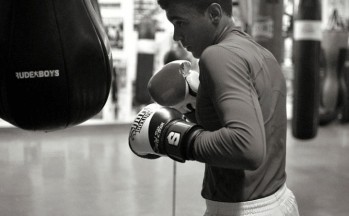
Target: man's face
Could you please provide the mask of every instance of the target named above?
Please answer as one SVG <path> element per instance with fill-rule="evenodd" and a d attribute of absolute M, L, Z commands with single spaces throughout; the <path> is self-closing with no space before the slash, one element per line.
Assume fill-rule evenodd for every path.
<path fill-rule="evenodd" d="M 199 58 L 204 50 L 206 48 L 212 44 L 214 39 L 215 27 L 211 21 L 209 14 L 206 12 L 203 14 L 200 13 L 194 8 L 189 7 L 185 4 L 171 4 L 169 8 L 166 11 L 167 17 L 169 21 L 173 24 L 174 28 L 174 32 L 173 39 L 176 41 L 180 41 L 187 50 L 192 53 L 194 57 Z"/>

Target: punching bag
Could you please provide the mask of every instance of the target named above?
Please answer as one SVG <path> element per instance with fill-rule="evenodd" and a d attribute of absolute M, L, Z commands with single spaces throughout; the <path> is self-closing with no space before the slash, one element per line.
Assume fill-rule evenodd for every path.
<path fill-rule="evenodd" d="M 155 38 L 156 28 L 154 20 L 148 19 L 143 19 L 139 25 L 139 35 L 137 47 L 137 66 L 136 70 L 135 91 L 135 96 L 134 100 L 136 105 L 145 105 L 151 103 L 151 98 L 147 90 L 147 86 L 148 82 L 153 74 L 154 70 L 155 48 L 156 44 L 155 43 Z"/>
<path fill-rule="evenodd" d="M 295 138 L 304 139 L 310 139 L 315 137 L 317 133 L 319 118 L 319 110 L 320 90 L 319 83 L 320 63 L 319 63 L 321 47 L 321 4 L 320 0 L 300 0 L 297 14 L 294 25 L 294 73 L 293 88 L 294 92 L 293 99 L 292 129 L 292 133 Z"/>
<path fill-rule="evenodd" d="M 284 0 L 253 0 L 253 7 L 255 7 L 254 11 L 255 11 L 251 33 L 252 37 L 261 45 L 270 51 L 280 63 L 283 61 L 283 48 L 282 25 L 282 19 L 284 12 Z"/>
<path fill-rule="evenodd" d="M 341 123 L 345 123 L 349 122 L 349 48 L 345 49 L 340 49 L 339 52 L 338 62 L 339 82 L 339 88 L 338 101 L 339 99 L 338 106 L 339 118 Z"/>
<path fill-rule="evenodd" d="M 0 71 L 0 117 L 17 127 L 27 130 L 40 130 L 49 131 L 74 126 L 87 120 L 101 111 L 108 97 L 110 88 L 112 67 L 112 58 L 109 43 L 99 18 L 89 0 L 2 0 L 0 8 Z"/>
<path fill-rule="evenodd" d="M 348 38 L 349 34 L 345 27 L 343 19 L 339 15 L 337 9 L 334 9 L 331 15 L 330 15 L 328 24 L 325 30 L 323 30 L 323 34 L 321 46 L 324 54 L 325 67 L 324 68 L 324 77 L 322 81 L 323 85 L 321 87 L 320 110 L 320 126 L 321 124 L 322 116 L 331 115 L 333 116 L 333 118 L 324 123 L 329 123 L 337 118 L 338 111 L 339 95 L 341 86 L 341 81 L 339 76 L 341 71 L 340 58 L 345 56 L 340 56 L 341 49 L 346 49 L 348 45 Z"/>

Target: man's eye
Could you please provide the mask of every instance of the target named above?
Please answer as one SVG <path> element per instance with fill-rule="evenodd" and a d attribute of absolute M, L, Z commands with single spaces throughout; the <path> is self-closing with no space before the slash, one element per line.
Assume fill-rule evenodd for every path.
<path fill-rule="evenodd" d="M 175 21 L 174 24 L 175 26 L 179 27 L 183 26 L 184 22 L 182 21 Z"/>

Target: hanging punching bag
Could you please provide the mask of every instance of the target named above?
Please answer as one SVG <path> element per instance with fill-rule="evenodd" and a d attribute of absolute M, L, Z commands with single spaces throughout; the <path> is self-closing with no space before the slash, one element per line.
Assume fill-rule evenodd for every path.
<path fill-rule="evenodd" d="M 151 103 L 151 98 L 147 90 L 147 86 L 148 82 L 153 74 L 154 70 L 155 46 L 155 38 L 156 28 L 154 20 L 144 18 L 139 25 L 139 37 L 137 47 L 138 50 L 137 59 L 136 77 L 135 84 L 135 103 L 138 105 L 143 105 Z"/>
<path fill-rule="evenodd" d="M 320 0 L 300 0 L 297 14 L 294 25 L 294 79 L 293 88 L 294 92 L 293 99 L 292 130 L 293 136 L 300 139 L 310 139 L 315 137 L 317 133 L 319 118 L 319 103 L 320 97 L 319 76 L 320 66 L 319 62 L 321 47 L 321 4 Z"/>
<path fill-rule="evenodd" d="M 335 9 L 330 17 L 327 27 L 323 31 L 321 45 L 324 55 L 325 66 L 324 69 L 324 77 L 322 81 L 323 85 L 321 86 L 320 111 L 320 125 L 329 123 L 337 118 L 338 113 L 339 97 L 341 85 L 340 74 L 340 53 L 341 49 L 346 49 L 348 45 L 348 32 L 340 15 L 338 15 L 338 11 Z M 331 118 L 326 119 L 325 116 L 332 116 L 332 120 Z M 324 122 L 322 119 L 328 120 Z"/>
<path fill-rule="evenodd" d="M 28 130 L 42 130 L 46 131 L 60 129 L 76 125 L 87 120 L 99 112 L 103 107 L 109 94 L 112 65 L 112 58 L 108 40 L 98 17 L 90 1 L 86 0 L 2 0 L 0 8 L 0 87 L 0 117 L 17 127 Z"/>
<path fill-rule="evenodd" d="M 339 52 L 338 63 L 339 83 L 339 92 L 338 97 L 339 103 L 338 101 L 339 118 L 341 123 L 345 123 L 349 122 L 349 48 L 345 49 L 340 49 Z"/>

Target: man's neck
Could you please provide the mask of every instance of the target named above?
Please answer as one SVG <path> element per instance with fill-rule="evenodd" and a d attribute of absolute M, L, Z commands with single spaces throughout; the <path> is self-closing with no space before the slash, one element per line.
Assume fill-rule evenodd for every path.
<path fill-rule="evenodd" d="M 229 17 L 224 16 L 220 21 L 217 27 L 217 33 L 214 42 L 215 44 L 221 41 L 222 38 L 226 31 L 230 28 L 234 27 L 235 25 L 234 21 Z"/>

